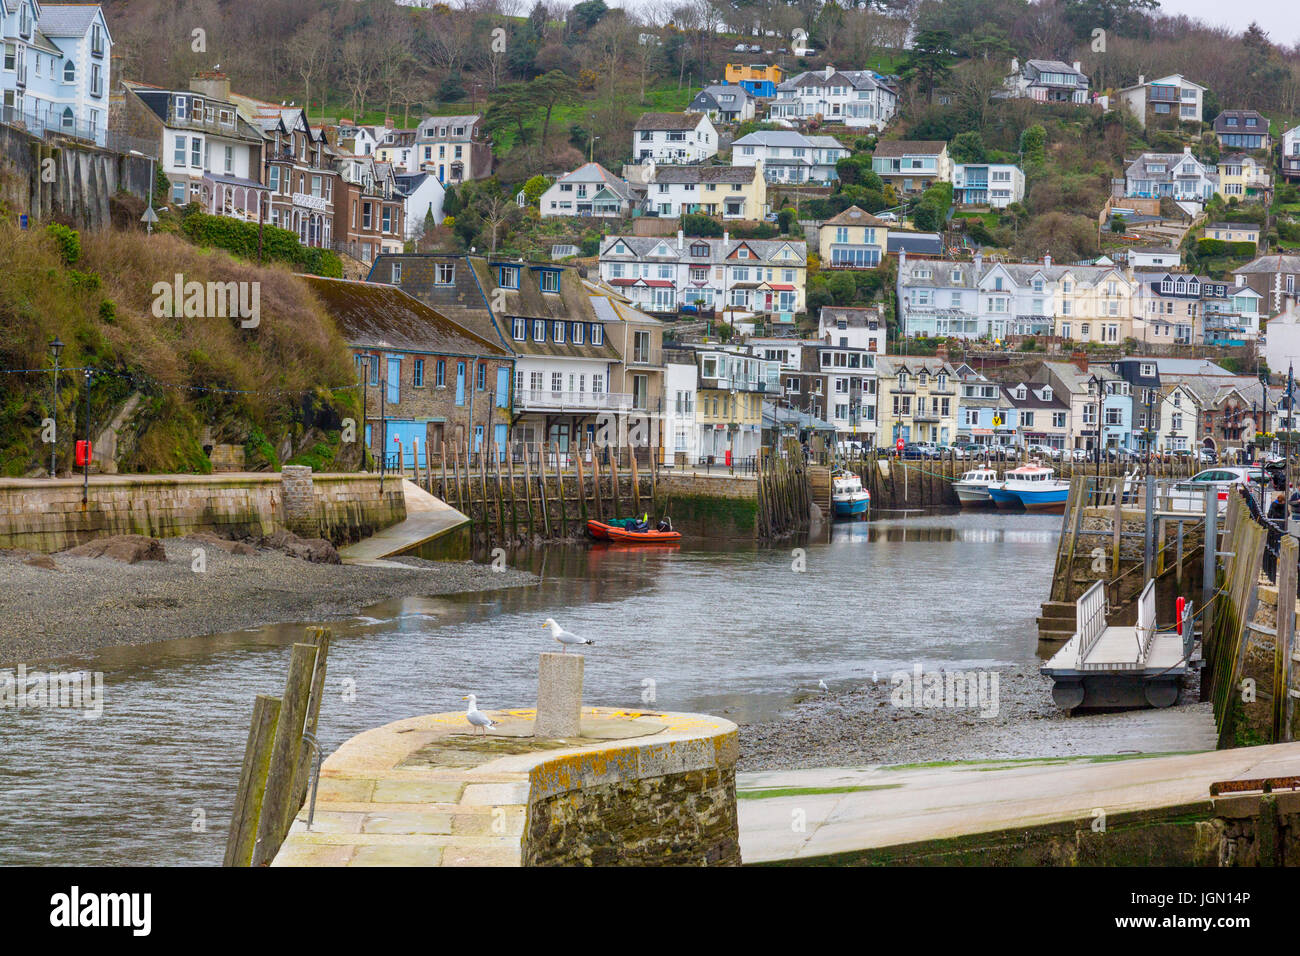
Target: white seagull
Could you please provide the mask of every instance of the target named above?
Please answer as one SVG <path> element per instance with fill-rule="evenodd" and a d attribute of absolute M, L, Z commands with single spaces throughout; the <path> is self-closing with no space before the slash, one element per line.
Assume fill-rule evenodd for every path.
<path fill-rule="evenodd" d="M 824 680 L 825 679 L 819 679 L 818 685 L 819 689 L 825 692 L 829 692 L 829 689 Z"/>
<path fill-rule="evenodd" d="M 477 709 L 477 702 L 476 695 L 471 694 L 461 699 L 469 701 L 466 713 L 467 720 L 474 728 L 482 728 L 484 733 L 498 725 L 485 714 Z"/>
<path fill-rule="evenodd" d="M 552 637 L 562 646 L 562 652 L 567 653 L 567 647 L 571 645 L 594 645 L 595 642 L 589 639 L 584 639 L 573 633 L 564 629 L 552 618 L 547 618 L 542 626 L 551 628 Z"/>

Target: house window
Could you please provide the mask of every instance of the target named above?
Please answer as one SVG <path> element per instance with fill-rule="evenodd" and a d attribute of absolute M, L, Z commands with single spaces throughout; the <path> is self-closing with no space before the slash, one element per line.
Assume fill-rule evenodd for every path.
<path fill-rule="evenodd" d="M 553 341 L 558 344 L 563 344 L 565 341 L 565 323 L 561 321 L 554 321 L 552 330 L 553 334 Z"/>
<path fill-rule="evenodd" d="M 413 364 L 413 387 L 423 387 L 425 384 L 425 360 L 421 358 L 416 358 Z"/>
<path fill-rule="evenodd" d="M 455 268 L 454 263 L 444 262 L 436 263 L 435 270 L 435 284 L 440 285 L 450 285 L 454 283 Z"/>
<path fill-rule="evenodd" d="M 512 336 L 517 341 L 523 341 L 526 337 L 526 320 L 519 317 L 513 318 L 512 329 Z"/>
<path fill-rule="evenodd" d="M 435 385 L 440 388 L 445 386 L 446 360 L 438 360 L 436 364 L 435 381 Z"/>
<path fill-rule="evenodd" d="M 191 153 L 190 158 L 190 166 L 198 168 L 203 166 L 202 157 L 202 142 L 200 138 L 196 136 L 190 138 Z"/>
<path fill-rule="evenodd" d="M 486 389 L 486 374 L 487 368 L 486 363 L 481 362 L 477 364 L 476 377 L 476 389 L 482 391 Z"/>
<path fill-rule="evenodd" d="M 396 261 L 391 263 L 391 282 L 394 284 L 400 283 L 402 272 L 402 263 Z"/>
<path fill-rule="evenodd" d="M 558 293 L 560 290 L 560 275 L 558 271 L 550 270 L 542 270 L 540 276 L 540 287 L 543 292 Z"/>
<path fill-rule="evenodd" d="M 545 321 L 540 319 L 535 319 L 533 323 L 533 340 L 536 342 L 545 342 Z"/>
<path fill-rule="evenodd" d="M 576 345 L 581 345 L 584 341 L 584 325 L 581 323 L 574 323 L 571 330 L 572 343 Z"/>
<path fill-rule="evenodd" d="M 502 288 L 518 290 L 520 282 L 520 269 L 517 267 L 503 266 L 499 268 L 499 283 Z"/>
<path fill-rule="evenodd" d="M 594 323 L 591 327 L 591 344 L 594 346 L 599 346 L 603 345 L 603 326 Z"/>

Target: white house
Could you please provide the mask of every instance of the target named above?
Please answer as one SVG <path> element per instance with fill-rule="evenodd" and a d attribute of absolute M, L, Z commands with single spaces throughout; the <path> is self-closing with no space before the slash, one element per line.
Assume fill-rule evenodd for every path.
<path fill-rule="evenodd" d="M 1137 84 L 1119 90 L 1116 94 L 1117 102 L 1131 112 L 1145 128 L 1151 118 L 1156 120 L 1174 118 L 1180 122 L 1200 124 L 1203 113 L 1203 98 L 1206 88 L 1190 81 L 1180 74 L 1173 74 L 1148 82 L 1145 76 L 1139 76 Z"/>
<path fill-rule="evenodd" d="M 1173 269 L 1182 265 L 1182 254 L 1180 249 L 1169 247 L 1151 247 L 1145 248 L 1135 247 L 1127 250 L 1128 265 L 1134 268 L 1154 268 Z"/>
<path fill-rule="evenodd" d="M 406 199 L 405 224 L 406 238 L 414 238 L 422 234 L 430 216 L 435 226 L 441 224 L 444 218 L 443 207 L 446 191 L 443 185 L 430 173 L 421 172 L 413 174 L 395 173 L 394 178 L 398 190 Z"/>
<path fill-rule="evenodd" d="M 791 323 L 794 313 L 803 311 L 807 255 L 805 242 L 785 240 L 745 240 L 729 238 L 686 238 L 680 230 L 675 237 L 605 236 L 600 251 L 600 280 L 626 295 L 636 307 L 651 313 L 676 313 L 683 305 L 702 310 L 732 311 L 746 315 L 761 313 L 772 315 L 774 321 Z"/>
<path fill-rule="evenodd" d="M 1162 398 L 1156 424 L 1156 449 L 1162 452 L 1193 450 L 1198 445 L 1198 423 L 1199 400 L 1195 391 L 1186 384 L 1181 382 L 1161 388 Z"/>
<path fill-rule="evenodd" d="M 1204 202 L 1211 198 L 1218 188 L 1218 175 L 1214 167 L 1202 163 L 1192 155 L 1190 147 L 1184 147 L 1183 153 L 1143 153 L 1126 168 L 1126 196 L 1133 198 L 1156 198 L 1168 196 L 1177 200 Z"/>
<path fill-rule="evenodd" d="M 627 181 L 616 176 L 600 164 L 592 161 L 558 178 L 539 198 L 539 212 L 542 218 L 572 216 L 595 217 L 622 217 L 629 214 L 639 200 L 632 187 Z"/>
<path fill-rule="evenodd" d="M 1281 139 L 1281 173 L 1284 178 L 1290 181 L 1300 180 L 1300 124 L 1290 129 L 1285 131 Z"/>
<path fill-rule="evenodd" d="M 1004 208 L 1014 202 L 1021 202 L 1024 197 L 1025 182 L 1023 171 L 1013 164 L 968 163 L 953 165 L 954 202 L 964 205 L 977 205 Z"/>
<path fill-rule="evenodd" d="M 664 430 L 663 444 L 667 452 L 667 460 L 674 463 L 677 455 L 684 455 L 687 464 L 694 464 L 700 456 L 701 436 L 696 421 L 699 369 L 693 351 L 670 350 L 665 352 L 665 387 L 662 426 Z"/>
<path fill-rule="evenodd" d="M 107 134 L 112 40 L 100 5 L 40 3 L 36 0 L 0 0 L 0 121 L 26 125 L 38 133 L 47 128 L 105 144 Z"/>
<path fill-rule="evenodd" d="M 751 133 L 735 141 L 732 145 L 731 162 L 733 166 L 750 166 L 762 161 L 767 182 L 831 182 L 839 179 L 835 164 L 851 152 L 832 136 L 808 136 L 793 130 L 765 130 Z"/>
<path fill-rule="evenodd" d="M 852 128 L 882 129 L 895 114 L 898 95 L 880 76 L 869 71 L 839 71 L 829 65 L 822 70 L 802 73 L 777 85 L 776 96 L 769 107 L 769 116 L 774 119 L 805 121 L 820 115 L 825 122 L 840 123 Z"/>
<path fill-rule="evenodd" d="M 1028 59 L 1022 66 L 1017 58 L 1011 60 L 1011 71 L 1006 80 L 1007 96 L 1011 98 L 1028 98 L 1040 102 L 1062 102 L 1080 104 L 1089 102 L 1089 79 L 1081 70 L 1081 63 L 1077 60 L 1071 65 L 1059 60 Z"/>
<path fill-rule="evenodd" d="M 817 335 L 822 341 L 839 347 L 866 351 L 877 356 L 885 354 L 886 327 L 878 307 L 856 307 L 824 306 L 820 309 Z"/>
<path fill-rule="evenodd" d="M 755 118 L 756 97 L 748 90 L 739 84 L 718 84 L 704 87 L 692 100 L 686 108 L 687 113 L 705 113 L 716 123 L 735 123 Z"/>
<path fill-rule="evenodd" d="M 632 153 L 637 163 L 652 161 L 656 163 L 689 164 L 702 162 L 718 152 L 718 133 L 707 113 L 646 113 L 639 118 L 633 129 Z"/>

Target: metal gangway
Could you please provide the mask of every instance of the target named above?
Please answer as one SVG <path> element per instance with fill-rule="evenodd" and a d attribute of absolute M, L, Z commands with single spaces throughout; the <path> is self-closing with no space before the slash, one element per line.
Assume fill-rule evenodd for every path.
<path fill-rule="evenodd" d="M 1104 581 L 1096 581 L 1076 602 L 1076 630 L 1070 639 L 1042 667 L 1040 673 L 1053 678 L 1053 700 L 1065 711 L 1081 708 L 1143 706 L 1168 707 L 1176 702 L 1183 677 L 1194 663 L 1193 609 L 1191 600 L 1181 606 L 1181 617 L 1173 630 L 1161 631 L 1156 622 L 1155 579 L 1148 579 L 1138 599 L 1136 625 L 1108 625 Z"/>

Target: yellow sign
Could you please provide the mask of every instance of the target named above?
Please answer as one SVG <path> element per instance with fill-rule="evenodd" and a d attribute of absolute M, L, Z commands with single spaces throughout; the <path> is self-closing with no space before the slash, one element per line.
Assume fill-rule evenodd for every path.
<path fill-rule="evenodd" d="M 992 420 L 993 427 L 999 427 L 1003 424 L 1003 420 L 1001 416 L 995 415 Z"/>

